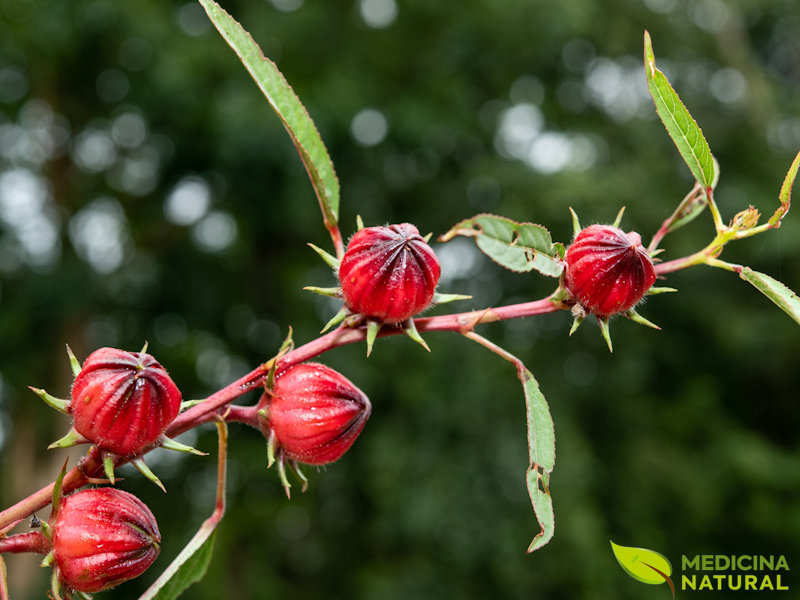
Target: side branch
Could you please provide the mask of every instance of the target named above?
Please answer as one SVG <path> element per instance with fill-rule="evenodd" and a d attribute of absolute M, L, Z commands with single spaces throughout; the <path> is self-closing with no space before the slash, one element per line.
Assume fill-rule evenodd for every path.
<path fill-rule="evenodd" d="M 463 333 L 471 331 L 476 325 L 555 312 L 570 308 L 552 297 L 547 297 L 540 300 L 468 312 L 414 319 L 418 331 L 451 331 Z M 237 398 L 260 387 L 272 367 L 272 361 L 260 365 L 248 374 L 211 395 L 204 401 L 180 414 L 166 430 L 167 437 L 174 437 L 201 424 L 213 420 L 220 411 Z M 303 345 L 288 353 L 280 359 L 278 368 L 283 369 L 295 364 L 304 362 L 334 348 L 363 341 L 366 337 L 366 328 L 340 328 Z M 63 493 L 68 493 L 87 484 L 91 478 L 102 477 L 103 467 L 101 452 L 94 445 L 79 464 L 67 473 L 63 482 Z M 49 504 L 52 498 L 53 484 L 51 483 L 0 513 L 0 530 L 17 521 L 25 518 Z M 404 330 L 398 327 L 384 327 L 380 333 L 380 337 L 402 334 Z M 232 409 L 232 420 L 249 422 L 243 411 Z M 115 462 L 117 466 L 130 462 L 139 456 L 123 458 Z M 144 451 L 142 455 L 158 446 L 154 445 Z"/>

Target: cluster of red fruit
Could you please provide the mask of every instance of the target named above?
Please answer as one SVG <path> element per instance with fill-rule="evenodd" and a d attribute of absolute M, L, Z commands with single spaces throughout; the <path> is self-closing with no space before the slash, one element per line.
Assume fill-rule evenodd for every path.
<path fill-rule="evenodd" d="M 73 358 L 75 377 L 69 401 L 56 399 L 41 390 L 34 390 L 51 405 L 73 417 L 73 430 L 53 446 L 62 447 L 76 443 L 92 443 L 103 453 L 107 479 L 114 483 L 114 465 L 131 459 L 150 478 L 155 478 L 139 457 L 155 446 L 192 451 L 163 435 L 181 409 L 181 393 L 166 371 L 150 354 L 103 347 L 90 355 L 81 368 Z M 52 523 L 44 523 L 41 531 L 0 539 L 0 552 L 31 551 L 47 554 L 46 563 L 55 563 L 54 582 L 80 592 L 99 592 L 143 573 L 157 558 L 161 537 L 152 512 L 132 494 L 105 486 L 72 493 L 54 505 Z M 276 370 L 258 405 L 259 427 L 267 438 L 270 464 L 276 459 L 285 482 L 284 462 L 323 465 L 338 460 L 355 442 L 372 410 L 367 396 L 341 374 L 319 363 L 303 363 Z M 336 293 L 344 299 L 346 315 L 358 315 L 345 326 L 384 325 L 414 327 L 411 318 L 432 304 L 441 266 L 425 238 L 410 223 L 384 227 L 362 228 L 353 236 L 341 261 L 335 260 L 341 287 Z M 615 227 L 593 225 L 580 232 L 566 254 L 564 285 L 572 296 L 568 301 L 601 319 L 632 308 L 656 280 L 653 265 L 636 233 L 625 234 Z"/>

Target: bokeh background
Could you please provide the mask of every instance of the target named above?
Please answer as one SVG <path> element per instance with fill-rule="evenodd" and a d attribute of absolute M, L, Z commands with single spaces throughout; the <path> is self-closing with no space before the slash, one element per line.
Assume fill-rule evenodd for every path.
<path fill-rule="evenodd" d="M 800 328 L 746 283 L 727 272 L 698 268 L 668 277 L 680 293 L 650 299 L 641 312 L 665 328 L 657 333 L 623 320 L 613 323 L 613 357 L 590 322 L 568 339 L 569 315 L 558 314 L 482 327 L 483 333 L 523 359 L 536 375 L 551 405 L 557 436 L 557 466 L 552 478 L 557 536 L 533 557 L 524 552 L 537 527 L 523 482 L 527 462 L 522 392 L 510 365 L 452 333 L 429 334 L 430 356 L 404 337 L 381 340 L 368 361 L 361 346 L 336 349 L 323 358 L 369 393 L 375 412 L 358 442 L 342 461 L 311 476 L 311 490 L 287 503 L 274 472 L 265 470 L 265 443 L 255 431 L 232 425 L 229 506 L 208 576 L 187 598 L 506 598 L 601 599 L 666 597 L 666 588 L 646 587 L 623 574 L 610 552 L 609 540 L 662 551 L 679 571 L 681 554 L 785 554 L 794 591 L 800 536 L 800 407 Z M 69 425 L 25 389 L 35 384 L 65 397 L 71 380 L 63 346 L 69 342 L 81 359 L 104 344 L 137 351 L 146 339 L 188 398 L 204 397 L 272 355 L 291 324 L 298 343 L 311 340 L 337 306 L 301 291 L 303 284 L 334 285 L 334 278 L 305 243 L 330 247 L 310 184 L 286 133 L 249 77 L 194 3 L 181 0 L 2 0 L 0 14 L 0 497 L 6 506 L 54 478 L 64 454 L 44 451 Z M 626 204 L 624 226 L 650 236 L 690 187 L 690 178 L 651 107 L 641 68 L 642 31 L 651 30 L 657 59 L 701 125 L 723 169 L 717 197 L 725 219 L 750 204 L 771 215 L 783 175 L 800 145 L 800 7 L 795 0 L 571 0 L 567 2 L 476 0 L 453 3 L 412 0 L 227 0 L 223 2 L 281 67 L 317 123 L 342 180 L 342 233 L 351 234 L 357 213 L 369 224 L 409 221 L 438 235 L 462 218 L 485 211 L 546 224 L 557 241 L 571 238 L 568 205 L 577 209 L 584 223 L 607 222 Z M 176 554 L 212 509 L 215 460 L 155 453 L 149 461 L 170 490 L 167 497 L 131 470 L 122 485 L 152 506 L 164 535 L 163 553 L 150 573 L 103 596 L 135 599 Z M 503 272 L 465 240 L 434 246 L 443 264 L 442 290 L 473 294 L 462 310 L 543 297 L 553 289 L 552 279 Z M 800 288 L 800 211 L 791 212 L 780 230 L 731 245 L 724 254 Z M 8 561 L 15 599 L 43 598 L 47 577 L 29 555 Z M 694 251 L 711 238 L 710 218 L 706 215 L 666 240 L 666 259 Z M 215 431 L 207 425 L 184 441 L 213 451 Z"/>

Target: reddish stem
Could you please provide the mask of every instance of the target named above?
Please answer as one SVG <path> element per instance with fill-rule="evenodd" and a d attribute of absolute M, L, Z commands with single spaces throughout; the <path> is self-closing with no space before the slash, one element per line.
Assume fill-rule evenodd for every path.
<path fill-rule="evenodd" d="M 541 300 L 475 311 L 416 319 L 415 324 L 419 332 L 434 331 L 454 331 L 462 333 L 470 331 L 479 324 L 556 312 L 568 308 L 565 304 L 545 298 Z M 165 432 L 170 438 L 211 420 L 235 399 L 261 386 L 269 371 L 268 363 L 264 363 L 243 377 L 211 395 L 202 403 L 191 408 L 178 416 Z M 279 360 L 279 370 L 306 361 L 336 347 L 363 341 L 366 335 L 366 328 L 346 328 L 342 327 L 292 350 Z M 101 452 L 93 445 L 78 466 L 69 471 L 64 478 L 62 490 L 64 494 L 79 488 L 87 483 L 89 478 L 102 476 L 103 469 Z M 0 529 L 41 509 L 51 502 L 53 487 L 51 483 L 0 513 Z M 252 408 L 231 406 L 228 419 L 245 423 L 257 427 L 257 415 L 251 414 Z M 404 333 L 401 327 L 384 327 L 379 336 L 384 337 Z M 136 457 L 127 457 L 118 461 L 117 466 L 126 463 Z M 158 445 L 154 444 L 141 453 L 145 454 Z"/>
<path fill-rule="evenodd" d="M 0 554 L 5 553 L 30 553 L 46 554 L 50 551 L 51 543 L 41 531 L 35 531 L 15 535 L 10 537 L 0 539 Z"/>

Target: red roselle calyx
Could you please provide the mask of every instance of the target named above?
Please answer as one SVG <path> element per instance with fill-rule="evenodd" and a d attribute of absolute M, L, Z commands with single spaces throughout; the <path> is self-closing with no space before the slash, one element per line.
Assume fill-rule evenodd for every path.
<path fill-rule="evenodd" d="M 398 323 L 416 315 L 430 304 L 441 273 L 440 265 L 433 251 L 414 225 L 405 223 L 395 225 L 363 228 L 351 238 L 341 262 L 338 273 L 346 306 L 352 311 L 388 323 Z"/>
<path fill-rule="evenodd" d="M 149 445 L 156 442 L 179 413 L 181 401 L 181 393 L 166 371 L 150 354 L 129 352 L 111 348 L 101 348 L 92 353 L 86 360 L 72 387 L 72 399 L 68 410 L 74 416 L 74 429 L 102 449 L 123 456 L 135 455 Z"/>
<path fill-rule="evenodd" d="M 277 374 L 272 391 L 264 395 L 259 407 L 266 416 L 267 435 L 275 438 L 274 442 L 281 458 L 313 465 L 322 465 L 336 461 L 351 447 L 362 430 L 371 412 L 371 405 L 366 395 L 340 373 L 322 364 L 316 363 L 305 363 L 293 366 Z"/>
<path fill-rule="evenodd" d="M 567 288 L 585 310 L 602 319 L 630 309 L 638 303 L 655 281 L 656 275 L 653 263 L 642 243 L 639 234 L 634 232 L 626 233 L 616 227 L 608 225 L 592 225 L 580 231 L 566 253 L 566 264 L 564 282 Z"/>
<path fill-rule="evenodd" d="M 60 507 L 53 529 L 53 553 L 61 581 L 74 590 L 90 593 L 104 590 L 139 576 L 154 562 L 160 551 L 161 536 L 154 516 L 147 506 L 132 494 L 113 488 L 97 488 L 80 491 L 64 498 Z"/>

